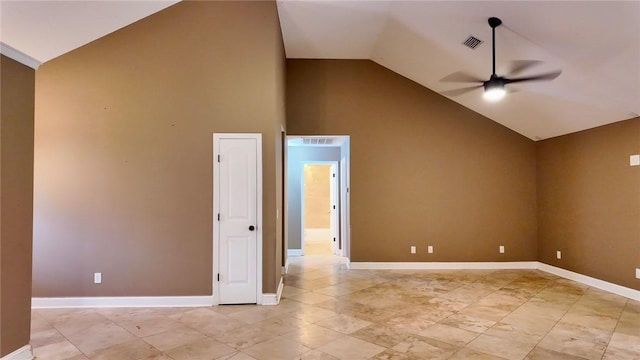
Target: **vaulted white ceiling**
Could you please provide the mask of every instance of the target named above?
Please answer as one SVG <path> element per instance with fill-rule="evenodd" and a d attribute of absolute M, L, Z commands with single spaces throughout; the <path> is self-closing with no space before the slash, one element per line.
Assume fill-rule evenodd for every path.
<path fill-rule="evenodd" d="M 484 102 L 481 89 L 451 99 L 532 139 L 543 139 L 586 129 L 638 116 L 640 112 L 640 1 L 484 1 L 277 0 L 287 58 L 369 59 L 437 92 L 474 85 L 442 82 L 442 78 L 461 70 L 478 78 L 487 79 L 491 72 L 491 31 L 486 19 L 494 15 L 504 21 L 496 31 L 498 76 L 508 74 L 512 60 L 541 60 L 540 64 L 519 75 L 524 76 L 562 69 L 562 74 L 554 81 L 511 84 L 511 93 L 499 103 Z M 2 0 L 0 4 L 1 42 L 43 63 L 173 4 L 177 0 L 95 1 L 15 1 Z M 470 34 L 485 41 L 473 51 L 461 44 Z"/>
<path fill-rule="evenodd" d="M 310 1 L 278 0 L 278 9 L 288 58 L 370 59 L 437 92 L 474 85 L 439 81 L 449 75 L 460 70 L 487 81 L 491 73 L 491 29 L 486 20 L 493 16 L 501 18 L 504 24 L 496 30 L 497 75 L 506 75 L 512 60 L 539 60 L 544 62 L 517 76 L 524 76 L 562 70 L 562 74 L 554 81 L 513 84 L 506 98 L 496 104 L 483 100 L 481 89 L 451 99 L 532 139 L 544 139 L 638 116 L 640 112 L 640 1 L 563 1 Z M 462 45 L 470 34 L 484 41 L 475 51 Z"/>

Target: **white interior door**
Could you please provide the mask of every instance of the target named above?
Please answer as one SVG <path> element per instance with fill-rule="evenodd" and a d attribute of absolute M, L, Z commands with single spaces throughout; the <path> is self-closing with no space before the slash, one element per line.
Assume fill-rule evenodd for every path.
<path fill-rule="evenodd" d="M 260 141 L 260 134 L 216 134 L 214 144 L 216 152 L 215 159 L 218 165 L 214 169 L 217 181 L 217 214 L 214 214 L 218 231 L 217 254 L 214 258 L 217 262 L 217 274 L 214 274 L 214 282 L 217 282 L 217 303 L 225 304 L 258 303 L 258 282 L 261 277 L 259 263 L 258 245 L 261 240 L 259 222 L 259 183 L 261 146 Z"/>

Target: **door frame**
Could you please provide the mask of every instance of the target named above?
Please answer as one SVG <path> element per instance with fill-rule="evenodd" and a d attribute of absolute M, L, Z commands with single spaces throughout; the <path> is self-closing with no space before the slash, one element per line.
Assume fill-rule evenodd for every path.
<path fill-rule="evenodd" d="M 335 226 L 329 230 L 331 230 L 331 236 L 336 236 L 336 244 L 332 245 L 333 255 L 342 256 L 343 251 L 340 245 L 342 243 L 340 239 L 340 229 L 339 224 L 341 223 L 342 211 L 340 204 L 340 190 L 341 186 L 339 181 L 340 179 L 340 162 L 335 160 L 325 161 L 304 160 L 300 162 L 302 170 L 301 173 L 300 185 L 301 191 L 300 196 L 301 208 L 301 232 L 300 236 L 301 242 L 301 254 L 305 256 L 305 238 L 304 234 L 305 228 L 305 174 L 304 169 L 305 165 L 331 165 L 331 171 L 333 171 L 337 174 L 335 178 L 330 176 L 330 186 L 335 186 L 336 191 L 332 193 L 333 197 L 329 200 L 336 205 L 335 213 L 331 213 L 331 222 Z"/>
<path fill-rule="evenodd" d="M 219 228 L 217 218 L 219 211 L 219 178 L 218 178 L 220 163 L 216 160 L 219 153 L 219 139 L 256 139 L 257 152 L 256 157 L 256 240 L 257 241 L 256 248 L 256 296 L 257 304 L 262 304 L 263 300 L 262 287 L 262 274 L 263 270 L 262 263 L 263 244 L 262 219 L 263 186 L 262 175 L 263 170 L 262 163 L 262 133 L 213 133 L 213 150 L 212 154 L 213 172 L 213 205 L 212 222 L 213 226 L 212 271 L 212 285 L 213 305 L 219 305 L 219 283 L 216 276 L 219 272 L 219 262 L 217 257 L 219 254 Z"/>

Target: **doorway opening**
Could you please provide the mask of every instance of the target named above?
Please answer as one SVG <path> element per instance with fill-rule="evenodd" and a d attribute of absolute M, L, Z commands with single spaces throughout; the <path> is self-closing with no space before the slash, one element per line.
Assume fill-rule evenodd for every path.
<path fill-rule="evenodd" d="M 341 255 L 340 248 L 339 218 L 338 173 L 338 161 L 332 161 L 304 161 L 301 182 L 301 196 L 302 204 L 301 208 L 303 213 L 301 217 L 302 225 L 301 243 L 304 255 Z"/>
<path fill-rule="evenodd" d="M 287 136 L 287 240 L 288 244 L 287 256 L 301 256 L 315 254 L 322 252 L 349 258 L 350 231 L 349 212 L 350 205 L 349 192 L 349 136 Z"/>

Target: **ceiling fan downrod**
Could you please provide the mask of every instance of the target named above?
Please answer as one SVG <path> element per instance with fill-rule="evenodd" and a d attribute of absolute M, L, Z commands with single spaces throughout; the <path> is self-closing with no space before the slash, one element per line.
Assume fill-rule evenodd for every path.
<path fill-rule="evenodd" d="M 495 42 L 496 44 L 495 37 L 495 28 L 501 25 L 503 23 L 502 22 L 499 18 L 495 17 L 491 17 L 487 20 L 492 30 L 492 77 L 496 77 L 496 62 L 495 47 L 496 49 Z"/>

